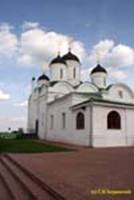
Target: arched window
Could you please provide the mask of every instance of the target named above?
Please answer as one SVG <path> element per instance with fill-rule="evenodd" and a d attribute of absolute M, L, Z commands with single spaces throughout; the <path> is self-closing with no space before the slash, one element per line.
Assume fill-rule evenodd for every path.
<path fill-rule="evenodd" d="M 76 129 L 84 129 L 85 127 L 85 118 L 83 113 L 81 112 L 79 112 L 76 117 Z"/>
<path fill-rule="evenodd" d="M 60 69 L 60 79 L 63 79 L 63 69 Z"/>
<path fill-rule="evenodd" d="M 123 98 L 123 93 L 120 89 L 118 92 L 119 97 L 122 98 Z"/>
<path fill-rule="evenodd" d="M 66 127 L 66 113 L 62 113 L 62 128 L 65 129 Z"/>
<path fill-rule="evenodd" d="M 73 78 L 76 78 L 76 68 L 73 68 Z"/>
<path fill-rule="evenodd" d="M 107 119 L 107 128 L 110 129 L 121 129 L 121 118 L 118 112 L 114 111 L 112 111 L 108 114 Z"/>
<path fill-rule="evenodd" d="M 35 122 L 35 133 L 38 134 L 39 126 L 39 122 L 38 118 Z"/>

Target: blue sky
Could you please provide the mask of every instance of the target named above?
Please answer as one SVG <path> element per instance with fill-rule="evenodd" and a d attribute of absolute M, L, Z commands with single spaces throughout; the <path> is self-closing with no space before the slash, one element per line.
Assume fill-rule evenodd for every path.
<path fill-rule="evenodd" d="M 1 0 L 0 5 L 0 85 L 0 130 L 7 130 L 8 126 L 13 129 L 22 126 L 26 126 L 26 120 L 27 112 L 26 101 L 30 92 L 30 82 L 32 76 L 38 76 L 42 71 L 42 66 L 45 66 L 45 70 L 48 71 L 47 65 L 52 58 L 57 53 L 59 44 L 61 44 L 61 54 L 67 52 L 67 42 L 71 36 L 73 39 L 72 49 L 81 59 L 83 64 L 82 75 L 82 79 L 88 79 L 87 72 L 95 65 L 96 59 L 96 51 L 99 51 L 100 56 L 100 60 L 105 66 L 111 74 L 109 77 L 109 82 L 116 81 L 125 82 L 134 88 L 133 76 L 134 70 L 134 28 L 133 24 L 134 14 L 134 0 L 56 0 L 11 0 Z M 46 43 L 47 36 L 49 38 Z"/>

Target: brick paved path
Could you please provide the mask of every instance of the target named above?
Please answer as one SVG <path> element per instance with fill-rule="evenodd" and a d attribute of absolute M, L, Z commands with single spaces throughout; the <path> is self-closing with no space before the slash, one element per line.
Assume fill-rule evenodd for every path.
<path fill-rule="evenodd" d="M 37 176 L 48 185 L 67 199 L 72 200 L 82 200 L 99 199 L 106 200 L 112 199 L 125 200 L 134 199 L 134 148 L 100 148 L 98 149 L 79 149 L 78 151 L 66 152 L 53 153 L 31 154 L 13 154 L 10 156 L 23 166 L 29 170 Z M 114 196 L 106 195 L 94 195 L 94 196 L 90 194 L 91 190 L 100 188 L 101 189 L 105 188 L 110 189 L 122 190 L 131 189 L 132 191 L 132 195 L 118 195 Z"/>
<path fill-rule="evenodd" d="M 36 178 L 30 174 L 22 166 L 17 164 L 16 162 L 6 155 L 1 155 L 0 158 L 0 200 L 57 200 L 63 200 L 63 198 L 59 195 L 53 191 L 47 186 L 44 184 L 40 183 L 40 181 Z"/>

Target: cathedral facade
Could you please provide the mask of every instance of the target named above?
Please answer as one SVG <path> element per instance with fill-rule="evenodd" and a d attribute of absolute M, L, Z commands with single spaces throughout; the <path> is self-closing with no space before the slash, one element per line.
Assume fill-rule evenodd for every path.
<path fill-rule="evenodd" d="M 134 146 L 134 93 L 125 83 L 118 83 L 107 85 L 107 78 L 108 74 L 105 68 L 98 64 L 92 70 L 90 74 L 90 81 L 82 82 L 80 78 L 80 74 L 81 64 L 79 58 L 70 51 L 62 57 L 59 55 L 51 61 L 49 66 L 50 74 L 50 79 L 47 75 L 43 74 L 36 80 L 32 78 L 33 86 L 32 91 L 29 97 L 28 104 L 28 133 L 36 133 L 40 139 L 78 145 L 94 147 L 123 146 Z"/>

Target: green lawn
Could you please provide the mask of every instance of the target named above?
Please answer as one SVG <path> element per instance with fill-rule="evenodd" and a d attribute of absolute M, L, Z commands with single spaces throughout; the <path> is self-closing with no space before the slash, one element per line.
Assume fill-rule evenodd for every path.
<path fill-rule="evenodd" d="M 53 145 L 49 144 L 45 144 L 37 142 L 33 140 L 27 139 L 0 139 L 0 153 L 31 153 L 48 152 L 56 152 L 65 151 L 69 151 L 69 149 L 66 149 L 66 148 Z"/>

